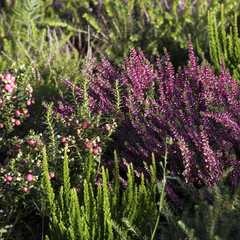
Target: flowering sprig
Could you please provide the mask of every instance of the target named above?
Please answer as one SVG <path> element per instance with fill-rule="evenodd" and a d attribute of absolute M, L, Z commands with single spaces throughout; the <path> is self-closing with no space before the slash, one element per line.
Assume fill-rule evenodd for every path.
<path fill-rule="evenodd" d="M 32 76 L 31 69 L 27 69 L 23 68 L 18 70 L 14 68 L 10 69 L 6 74 L 0 75 L 0 131 L 1 135 L 0 142 L 4 142 L 9 134 L 14 131 L 17 127 L 21 126 L 25 118 L 29 117 L 28 108 L 35 101 L 32 97 L 33 89 L 29 83 L 29 81 Z"/>
<path fill-rule="evenodd" d="M 51 124 L 57 127 L 58 131 L 54 142 L 59 142 L 58 147 L 59 153 L 64 151 L 64 148 L 67 147 L 69 152 L 69 163 L 71 174 L 75 176 L 76 185 L 80 183 L 79 179 L 83 179 L 86 168 L 89 168 L 92 173 L 94 169 L 98 175 L 101 164 L 101 157 L 109 141 L 112 134 L 115 130 L 117 125 L 115 119 L 108 120 L 102 117 L 102 112 L 96 113 L 90 110 L 89 103 L 85 100 L 88 96 L 87 84 L 82 82 L 81 87 L 79 87 L 65 79 L 63 80 L 70 89 L 64 96 L 60 96 L 59 100 L 51 99 L 54 101 L 50 104 L 44 104 L 47 111 L 51 116 L 52 120 Z M 89 156 L 91 159 L 91 166 L 88 166 Z"/>
<path fill-rule="evenodd" d="M 152 66 L 144 56 L 142 51 L 131 50 L 129 58 L 126 58 L 124 64 L 119 66 L 117 70 L 104 58 L 102 66 L 92 63 L 91 67 L 87 67 L 87 73 L 85 77 L 89 78 L 89 98 L 91 102 L 91 109 L 96 112 L 101 111 L 106 116 L 116 116 L 113 110 L 114 106 L 114 83 L 118 81 L 121 91 L 121 110 L 124 114 L 124 119 L 115 133 L 113 145 L 108 146 L 117 150 L 120 157 L 133 164 L 136 171 L 145 173 L 144 162 L 149 163 L 153 152 L 157 162 L 163 161 L 164 149 L 164 140 L 168 135 L 174 140 L 168 155 L 170 172 L 173 177 L 181 177 L 184 182 L 194 193 L 199 186 L 205 185 L 210 188 L 220 181 L 224 171 L 230 167 L 234 169 L 230 174 L 228 179 L 235 187 L 240 181 L 240 169 L 239 165 L 240 159 L 239 151 L 240 139 L 240 100 L 240 87 L 239 82 L 232 78 L 223 64 L 218 77 L 206 62 L 199 66 L 189 40 L 189 60 L 187 66 L 175 73 L 168 54 L 165 54 L 165 61 L 157 59 L 157 70 Z M 169 181 L 166 186 L 166 190 L 174 202 L 181 204 L 184 202 L 174 193 L 180 190 L 173 182 Z M 158 177 L 161 178 L 161 168 L 158 172 Z M 124 163 L 119 164 L 126 169 Z"/>

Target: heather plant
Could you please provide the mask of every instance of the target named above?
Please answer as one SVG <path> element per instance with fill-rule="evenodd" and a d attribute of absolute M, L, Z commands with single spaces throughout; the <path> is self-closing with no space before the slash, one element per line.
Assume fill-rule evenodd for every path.
<path fill-rule="evenodd" d="M 44 149 L 43 165 L 44 173 L 42 185 L 46 196 L 46 211 L 51 215 L 50 230 L 50 234 L 49 239 L 138 239 L 140 238 L 147 239 L 144 235 L 151 234 L 150 230 L 153 223 L 156 210 L 155 197 L 156 199 L 155 164 L 153 157 L 153 166 L 150 167 L 151 176 L 151 181 L 147 182 L 142 174 L 141 179 L 141 183 L 138 187 L 135 183 L 134 172 L 132 166 L 128 164 L 128 170 L 127 187 L 124 189 L 121 197 L 119 192 L 120 188 L 117 156 L 115 152 L 115 173 L 113 182 L 109 182 L 109 175 L 107 169 L 102 168 L 101 183 L 95 186 L 85 180 L 83 188 L 79 189 L 75 188 L 71 188 L 70 179 L 72 177 L 69 173 L 67 150 L 66 146 L 64 153 L 63 175 L 64 179 L 58 195 L 55 192 L 51 185 L 48 175 L 47 158 L 46 152 Z"/>
<path fill-rule="evenodd" d="M 121 92 L 121 103 L 125 118 L 119 126 L 114 137 L 114 144 L 107 147 L 117 149 L 119 156 L 126 159 L 127 163 L 132 163 L 134 168 L 138 172 L 148 174 L 143 162 L 149 163 L 153 152 L 157 163 L 163 161 L 165 145 L 163 139 L 169 136 L 173 139 L 173 144 L 169 150 L 169 169 L 172 177 L 180 177 L 186 186 L 190 189 L 196 202 L 198 198 L 197 189 L 203 186 L 211 188 L 220 180 L 224 170 L 233 167 L 233 171 L 228 176 L 229 185 L 236 186 L 239 182 L 239 97 L 240 87 L 238 81 L 233 80 L 223 64 L 217 77 L 206 62 L 199 66 L 195 57 L 190 42 L 189 44 L 189 61 L 187 66 L 175 73 L 168 54 L 165 54 L 165 61 L 157 60 L 158 69 L 154 68 L 140 51 L 131 50 L 130 58 L 126 58 L 124 65 L 119 64 L 118 70 L 114 70 L 112 66 L 106 59 L 102 59 L 103 67 L 93 63 L 86 75 L 91 81 L 89 96 L 93 111 L 101 111 L 107 116 L 114 114 L 113 110 L 114 102 L 114 85 L 117 80 Z M 166 187 L 167 194 L 179 207 L 183 207 L 185 200 L 182 188 L 177 185 L 176 181 L 168 180 Z M 162 170 L 158 169 L 157 177 L 162 179 Z M 119 165 L 124 168 L 124 164 Z"/>
<path fill-rule="evenodd" d="M 213 65 L 217 72 L 220 72 L 221 62 L 223 60 L 225 65 L 231 74 L 234 78 L 239 79 L 239 74 L 240 70 L 239 65 L 240 61 L 239 54 L 240 50 L 238 29 L 237 18 L 237 14 L 235 11 L 234 21 L 228 32 L 225 25 L 224 8 L 222 4 L 221 11 L 221 17 L 220 26 L 218 27 L 219 24 L 217 22 L 216 17 L 214 12 L 209 12 L 208 17 L 209 44 L 210 55 Z"/>
<path fill-rule="evenodd" d="M 76 177 L 71 179 L 77 183 L 73 185 L 81 183 L 84 178 L 89 180 L 90 176 L 93 177 L 92 173 L 95 168 L 97 174 L 100 169 L 101 163 L 101 157 L 108 143 L 111 139 L 111 136 L 117 126 L 115 118 L 102 118 L 100 110 L 98 113 L 92 113 L 88 99 L 88 84 L 87 79 L 83 80 L 80 87 L 65 79 L 64 80 L 65 84 L 69 86 L 70 90 L 68 91 L 57 100 L 55 98 L 53 103 L 44 105 L 47 109 L 47 113 L 46 119 L 50 119 L 47 124 L 49 128 L 48 131 L 51 135 L 51 140 L 50 140 L 52 147 L 54 156 L 51 157 L 54 162 L 57 157 L 57 153 L 56 149 L 62 149 L 66 146 L 68 146 L 69 154 L 69 166 L 71 171 L 71 175 Z M 61 156 L 61 151 L 59 151 L 58 155 Z M 58 164 L 58 160 L 56 160 L 57 166 Z"/>
<path fill-rule="evenodd" d="M 32 97 L 33 89 L 29 83 L 29 82 L 32 77 L 32 71 L 31 67 L 26 68 L 22 66 L 19 70 L 15 69 L 14 67 L 4 74 L 0 76 L 0 134 L 1 132 L 0 139 L 0 145 L 1 143 L 0 151 L 4 154 L 6 147 L 6 143 L 8 138 L 12 135 L 14 135 L 14 131 L 19 131 L 25 119 L 29 117 L 28 110 L 29 106 L 34 103 L 34 99 Z"/>
<path fill-rule="evenodd" d="M 1 207 L 5 206 L 5 210 L 11 208 L 14 210 L 22 208 L 18 206 L 25 206 L 29 205 L 33 206 L 33 202 L 40 199 L 40 187 L 38 179 L 41 177 L 41 155 L 43 143 L 41 138 L 41 134 L 37 134 L 31 130 L 30 132 L 26 137 L 22 139 L 18 137 L 14 137 L 8 140 L 8 144 L 9 148 L 6 154 L 7 156 L 1 166 L 1 171 L 0 175 L 1 183 Z"/>
<path fill-rule="evenodd" d="M 0 167 L 0 200 L 1 204 L 0 209 L 1 213 L 0 222 L 0 233 L 2 229 L 5 239 L 9 239 L 15 235 L 19 235 L 19 240 L 22 234 L 17 231 L 17 226 L 23 224 L 24 219 L 30 222 L 33 217 L 39 215 L 39 209 L 41 208 L 42 194 L 40 181 L 42 172 L 41 166 L 42 154 L 42 149 L 43 143 L 41 134 L 37 134 L 33 131 L 31 131 L 23 138 L 19 138 L 18 136 L 8 139 L 7 145 L 9 149 L 6 153 L 7 156 L 4 160 Z"/>

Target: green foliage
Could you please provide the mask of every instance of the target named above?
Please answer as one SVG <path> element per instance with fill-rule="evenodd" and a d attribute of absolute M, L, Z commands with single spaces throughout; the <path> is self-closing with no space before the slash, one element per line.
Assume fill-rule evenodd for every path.
<path fill-rule="evenodd" d="M 223 181 L 216 186 L 212 189 L 200 189 L 200 198 L 197 205 L 191 206 L 191 203 L 189 206 L 182 214 L 174 215 L 168 217 L 168 228 L 163 228 L 163 239 L 190 239 L 194 240 L 207 239 L 224 239 L 228 240 L 240 238 L 240 233 L 239 222 L 240 218 L 239 214 L 240 208 L 240 203 L 239 199 L 240 195 L 240 185 L 235 189 L 231 189 L 227 186 L 226 186 Z"/>
<path fill-rule="evenodd" d="M 230 27 L 228 34 L 225 26 L 224 9 L 223 4 L 221 7 L 221 11 L 220 32 L 219 29 L 218 24 L 216 20 L 216 15 L 212 12 L 208 12 L 208 21 L 209 41 L 209 45 L 211 61 L 213 65 L 217 72 L 220 72 L 220 66 L 222 61 L 228 69 L 232 76 L 237 79 L 240 79 L 240 43 L 238 31 L 237 17 L 237 13 L 235 11 L 233 27 Z"/>
<path fill-rule="evenodd" d="M 115 152 L 115 162 L 116 164 L 114 184 L 110 184 L 108 171 L 103 168 L 101 172 L 102 176 L 97 188 L 96 196 L 92 184 L 85 180 L 83 188 L 79 189 L 70 187 L 70 179 L 68 165 L 67 148 L 65 148 L 64 157 L 63 178 L 64 176 L 63 184 L 57 198 L 56 198 L 48 176 L 47 161 L 46 151 L 44 150 L 43 168 L 44 172 L 42 185 L 46 195 L 45 197 L 48 211 L 52 219 L 50 225 L 50 233 L 51 239 L 121 239 L 121 236 L 125 236 L 126 239 L 138 239 L 147 234 L 151 234 L 151 227 L 154 221 L 154 217 L 156 212 L 156 206 L 155 201 L 156 197 L 155 180 L 155 175 L 154 168 L 150 168 L 153 175 L 150 182 L 144 180 L 143 175 L 140 186 L 134 185 L 134 174 L 132 166 L 128 166 L 128 185 L 126 190 L 123 190 L 123 197 L 119 199 L 119 185 L 118 174 L 117 157 Z M 116 204 L 117 198 L 119 202 Z"/>
<path fill-rule="evenodd" d="M 60 79 L 68 74 L 68 76 L 74 76 L 79 73 L 79 69 L 80 61 L 78 51 L 76 50 L 71 42 L 72 32 L 65 34 L 62 30 L 57 31 L 53 28 L 41 25 L 42 20 L 49 15 L 48 10 L 51 6 L 51 1 L 30 0 L 26 1 L 16 1 L 10 14 L 0 14 L 2 24 L 0 28 L 2 43 L 0 47 L 2 51 L 0 57 L 1 67 L 3 71 L 7 62 L 14 62 L 18 65 L 24 64 L 26 65 L 33 64 L 34 68 L 35 78 L 31 83 L 36 90 L 35 96 L 39 101 L 43 97 L 47 98 L 52 95 L 56 95 L 57 89 L 61 88 L 61 84 Z"/>
<path fill-rule="evenodd" d="M 135 48 L 142 48 L 146 57 L 153 61 L 159 53 L 163 55 L 163 47 L 167 48 L 168 53 L 175 56 L 177 60 L 173 63 L 178 65 L 187 60 L 183 58 L 187 49 L 187 40 L 191 37 L 194 44 L 205 51 L 207 51 L 207 13 L 209 9 L 219 14 L 219 1 L 207 1 L 203 0 L 197 1 L 156 1 L 149 0 L 129 1 L 109 1 L 107 0 L 93 4 L 93 12 L 86 12 L 83 16 L 92 27 L 94 31 L 101 36 L 100 41 L 93 41 L 92 44 L 94 50 L 111 60 L 118 60 L 127 55 L 130 49 Z M 226 12 L 229 15 L 237 9 L 239 5 L 237 2 L 233 1 L 224 1 Z M 101 40 L 101 46 L 98 45 Z"/>

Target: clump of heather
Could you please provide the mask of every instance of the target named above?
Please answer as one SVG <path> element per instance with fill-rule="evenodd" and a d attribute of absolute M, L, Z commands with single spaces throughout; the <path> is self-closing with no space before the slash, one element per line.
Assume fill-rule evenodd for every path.
<path fill-rule="evenodd" d="M 46 104 L 45 107 L 51 112 L 54 124 L 58 130 L 58 133 L 55 140 L 59 142 L 58 149 L 63 150 L 67 146 L 69 153 L 69 166 L 74 185 L 78 185 L 86 176 L 90 157 L 91 159 L 90 173 L 96 171 L 96 178 L 101 165 L 101 157 L 112 134 L 115 130 L 116 126 L 116 121 L 114 118 L 110 119 L 102 118 L 102 114 L 100 111 L 97 113 L 93 113 L 90 108 L 88 100 L 86 97 L 86 89 L 77 87 L 70 82 L 64 79 L 65 83 L 70 86 L 71 90 L 57 100 L 53 99 L 53 104 Z"/>
<path fill-rule="evenodd" d="M 196 59 L 189 41 L 189 60 L 187 66 L 175 73 L 168 54 L 165 54 L 165 61 L 157 60 L 157 70 L 152 66 L 141 51 L 131 50 L 130 58 L 126 58 L 124 65 L 118 65 L 118 70 L 114 70 L 113 66 L 105 59 L 101 60 L 104 65 L 100 66 L 93 62 L 87 69 L 85 77 L 89 79 L 89 88 L 88 97 L 91 109 L 96 112 L 101 111 L 105 116 L 116 117 L 114 110 L 116 99 L 116 82 L 121 92 L 120 100 L 121 110 L 124 115 L 124 119 L 120 127 L 116 131 L 114 143 L 111 147 L 117 150 L 118 154 L 128 162 L 133 164 L 136 172 L 149 172 L 144 163 L 150 164 L 151 154 L 154 153 L 157 162 L 162 162 L 165 148 L 164 141 L 168 136 L 174 140 L 168 154 L 169 169 L 173 177 L 180 177 L 193 194 L 197 198 L 197 189 L 202 186 L 213 187 L 221 178 L 225 170 L 229 168 L 233 169 L 228 178 L 229 182 L 234 186 L 238 185 L 240 178 L 240 91 L 239 82 L 232 78 L 223 65 L 219 76 L 215 75 L 210 66 L 205 62 L 200 66 Z M 174 182 L 169 180 L 166 187 L 169 197 L 181 207 L 184 201 L 177 192 L 181 191 Z M 161 178 L 161 169 L 159 168 L 159 178 Z"/>
<path fill-rule="evenodd" d="M 28 112 L 28 108 L 34 101 L 32 97 L 33 89 L 29 84 L 29 80 L 32 76 L 32 73 L 30 69 L 26 69 L 24 68 L 18 70 L 14 68 L 10 69 L 10 71 L 1 75 L 0 76 L 0 137 L 0 144 L 2 149 L 6 142 L 6 141 L 14 130 L 20 130 L 24 120 L 29 116 Z"/>
<path fill-rule="evenodd" d="M 8 140 L 8 144 L 9 148 L 6 153 L 6 157 L 3 162 L 0 166 L 0 192 L 1 206 L 6 209 L 13 208 L 14 211 L 20 209 L 24 206 L 33 206 L 34 203 L 38 205 L 40 202 L 42 196 L 41 191 L 41 180 L 42 168 L 41 164 L 42 160 L 42 151 L 43 143 L 42 134 L 37 134 L 33 131 L 30 131 L 24 138 L 14 137 Z"/>

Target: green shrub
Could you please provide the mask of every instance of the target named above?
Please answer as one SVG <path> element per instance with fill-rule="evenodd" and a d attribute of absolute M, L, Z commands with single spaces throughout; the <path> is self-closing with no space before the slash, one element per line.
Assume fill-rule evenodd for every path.
<path fill-rule="evenodd" d="M 93 41 L 92 45 L 94 50 L 111 60 L 116 60 L 116 57 L 120 62 L 122 57 L 127 55 L 130 49 L 134 47 L 135 49 L 139 48 L 143 50 L 146 57 L 152 61 L 160 54 L 163 54 L 163 48 L 166 47 L 169 54 L 173 56 L 177 59 L 173 64 L 176 66 L 181 65 L 186 62 L 187 42 L 190 35 L 193 40 L 193 44 L 200 47 L 205 53 L 207 50 L 207 14 L 208 10 L 213 10 L 218 16 L 220 12 L 219 7 L 219 1 L 207 1 L 203 0 L 197 1 L 163 1 L 159 0 L 155 1 L 149 0 L 144 1 L 140 0 L 135 1 L 131 0 L 127 1 L 113 1 L 106 0 L 102 1 L 91 1 L 92 12 L 86 12 L 83 16 L 92 27 L 101 37 L 99 41 Z M 226 14 L 229 15 L 234 12 L 240 6 L 236 1 L 225 1 L 224 3 Z M 228 18 L 228 25 L 231 18 Z M 99 46 L 99 42 L 102 44 Z"/>
<path fill-rule="evenodd" d="M 199 190 L 200 196 L 198 204 L 192 206 L 189 200 L 189 207 L 185 209 L 182 214 L 169 216 L 167 220 L 167 227 L 162 229 L 162 233 L 163 239 L 173 239 L 177 240 L 184 239 L 190 239 L 194 240 L 209 239 L 234 240 L 240 238 L 240 230 L 239 223 L 240 217 L 239 213 L 240 209 L 240 193 L 240 184 L 234 189 L 229 188 L 223 181 L 224 177 L 218 185 L 211 189 L 203 188 Z"/>
<path fill-rule="evenodd" d="M 222 4 L 221 11 L 221 17 L 220 26 L 218 27 L 219 24 L 217 23 L 216 16 L 214 12 L 208 12 L 208 20 L 209 42 L 209 46 L 211 62 L 218 73 L 220 72 L 221 61 L 223 61 L 225 65 L 228 69 L 232 76 L 240 81 L 240 43 L 238 31 L 237 14 L 235 11 L 233 27 L 232 25 L 228 30 L 225 25 L 224 11 L 224 7 Z M 220 27 L 220 32 L 219 30 Z"/>
<path fill-rule="evenodd" d="M 95 187 L 90 182 L 84 181 L 83 188 L 79 189 L 75 188 L 71 189 L 70 184 L 70 179 L 68 165 L 67 148 L 65 148 L 63 172 L 64 179 L 63 184 L 57 197 L 50 183 L 48 171 L 46 150 L 44 150 L 43 168 L 44 170 L 43 183 L 43 188 L 46 195 L 46 205 L 51 217 L 50 229 L 51 239 L 139 239 L 140 236 L 151 235 L 151 228 L 154 223 L 156 215 L 156 187 L 155 176 L 156 172 L 155 163 L 153 157 L 153 166 L 150 167 L 151 175 L 151 181 L 146 181 L 142 175 L 141 180 L 141 184 L 137 186 L 134 179 L 134 172 L 132 166 L 128 166 L 127 188 L 120 195 L 120 190 L 118 166 L 116 152 L 115 155 L 115 174 L 112 182 L 109 181 L 109 175 L 107 169 L 102 168 L 102 177 L 95 192 Z"/>

